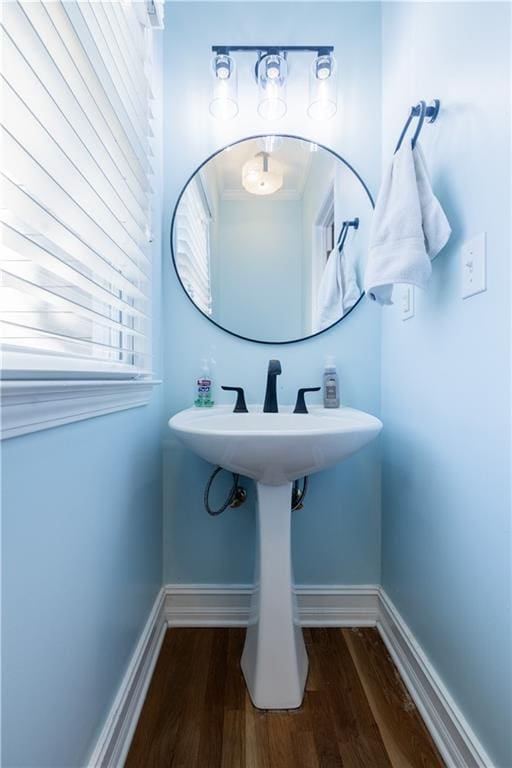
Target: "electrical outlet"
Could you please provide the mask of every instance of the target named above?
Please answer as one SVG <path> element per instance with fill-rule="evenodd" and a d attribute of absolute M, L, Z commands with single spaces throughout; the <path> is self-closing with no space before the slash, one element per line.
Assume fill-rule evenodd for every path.
<path fill-rule="evenodd" d="M 414 317 L 415 310 L 414 309 L 414 300 L 415 298 L 413 285 L 402 285 L 400 297 L 400 309 L 402 320 L 406 320 Z"/>
<path fill-rule="evenodd" d="M 462 245 L 461 252 L 462 278 L 462 299 L 468 298 L 482 292 L 486 291 L 486 234 L 484 231 Z"/>

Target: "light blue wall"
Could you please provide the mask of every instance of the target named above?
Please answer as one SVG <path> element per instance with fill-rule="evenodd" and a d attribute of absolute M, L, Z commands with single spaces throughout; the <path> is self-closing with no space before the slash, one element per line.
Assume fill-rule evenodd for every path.
<path fill-rule="evenodd" d="M 83 768 L 98 736 L 161 584 L 162 496 L 161 449 L 162 387 L 155 391 L 150 405 L 4 441 L 1 446 L 2 500 L 2 763 L 6 768 Z M 156 373 L 160 371 L 161 238 L 158 229 L 154 244 L 154 345 Z M 156 197 L 154 213 L 158 228 L 161 199 Z"/>
<path fill-rule="evenodd" d="M 272 7 L 258 3 L 168 3 L 165 36 L 165 206 L 168 226 L 179 191 L 197 165 L 214 150 L 232 141 L 270 127 L 256 115 L 255 89 L 247 66 L 240 69 L 240 115 L 228 124 L 216 122 L 209 116 L 211 44 L 230 43 L 334 43 L 339 57 L 341 89 L 338 116 L 325 125 L 317 125 L 305 116 L 304 80 L 290 77 L 288 114 L 277 126 L 285 132 L 302 135 L 332 147 L 353 162 L 374 190 L 377 184 L 380 166 L 380 138 L 374 130 L 380 123 L 380 12 L 378 3 L 272 3 Z M 283 373 L 279 380 L 279 397 L 285 404 L 293 401 L 298 387 L 320 384 L 325 354 L 335 353 L 340 368 L 344 402 L 372 413 L 379 413 L 379 310 L 365 302 L 336 328 L 306 343 L 282 346 L 260 345 L 236 339 L 215 328 L 194 309 L 178 284 L 167 250 L 164 255 L 166 417 L 191 404 L 200 359 L 214 344 L 218 383 L 245 386 L 249 402 L 262 402 L 268 358 L 276 357 L 282 360 Z M 306 508 L 294 514 L 293 539 L 297 581 L 308 583 L 370 583 L 378 581 L 380 570 L 380 510 L 379 447 L 377 442 L 334 469 L 312 477 Z M 203 508 L 203 489 L 212 468 L 168 437 L 164 450 L 164 581 L 189 583 L 250 582 L 252 578 L 254 533 L 253 503 L 217 518 L 209 518 Z M 227 393 L 219 393 L 218 399 L 229 403 Z"/>
<path fill-rule="evenodd" d="M 219 207 L 218 244 L 217 260 L 213 268 L 218 274 L 218 305 L 214 317 L 219 324 L 247 337 L 267 339 L 275 338 L 276 328 L 280 339 L 300 338 L 302 327 L 302 282 L 303 250 L 300 223 L 302 219 L 302 200 L 276 200 L 254 196 L 254 200 L 241 200 L 223 201 Z"/>
<path fill-rule="evenodd" d="M 510 8 L 507 3 L 387 3 L 383 12 L 383 156 L 388 159 L 408 108 L 420 98 L 440 97 L 443 107 L 437 124 L 424 127 L 422 141 L 435 186 L 453 227 L 451 243 L 434 263 L 434 274 L 426 294 L 417 293 L 416 316 L 404 323 L 394 310 L 383 312 L 382 367 L 383 471 L 383 535 L 382 570 L 384 586 L 499 768 L 512 766 L 511 733 L 510 470 Z M 488 292 L 467 300 L 460 299 L 460 246 L 467 239 L 484 230 L 488 237 Z"/>

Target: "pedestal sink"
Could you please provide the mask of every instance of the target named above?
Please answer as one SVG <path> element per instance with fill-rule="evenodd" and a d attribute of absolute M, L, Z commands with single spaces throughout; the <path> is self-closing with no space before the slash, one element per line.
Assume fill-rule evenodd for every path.
<path fill-rule="evenodd" d="M 366 413 L 349 408 L 327 409 L 312 406 L 307 414 L 292 413 L 290 408 L 282 407 L 279 413 L 262 413 L 262 405 L 249 407 L 249 413 L 233 413 L 229 407 L 220 406 L 209 409 L 189 409 L 176 414 L 169 422 L 169 427 L 187 447 L 209 462 L 254 479 L 257 484 L 258 516 L 258 553 L 256 559 L 256 577 L 250 617 L 241 664 L 251 698 L 256 707 L 264 709 L 283 709 L 296 708 L 301 705 L 308 668 L 308 660 L 299 621 L 293 585 L 291 554 L 291 488 L 294 480 L 329 467 L 353 453 L 375 438 L 383 427 L 380 420 Z"/>

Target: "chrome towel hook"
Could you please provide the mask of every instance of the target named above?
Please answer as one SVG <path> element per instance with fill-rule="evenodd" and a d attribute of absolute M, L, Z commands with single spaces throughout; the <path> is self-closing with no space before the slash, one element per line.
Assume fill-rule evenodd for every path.
<path fill-rule="evenodd" d="M 417 105 L 413 106 L 399 138 L 398 142 L 396 146 L 395 153 L 397 152 L 402 144 L 403 140 L 414 117 L 418 117 L 419 118 L 416 130 L 411 141 L 412 148 L 414 148 L 422 129 L 426 117 L 429 123 L 433 123 L 436 119 L 439 113 L 440 105 L 440 100 L 435 98 L 429 106 L 427 106 L 425 101 L 420 101 Z"/>

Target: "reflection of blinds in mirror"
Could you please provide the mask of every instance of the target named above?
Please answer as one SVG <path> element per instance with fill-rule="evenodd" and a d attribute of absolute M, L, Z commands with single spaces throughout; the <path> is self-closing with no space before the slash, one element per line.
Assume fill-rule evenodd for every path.
<path fill-rule="evenodd" d="M 200 178 L 196 176 L 187 187 L 179 204 L 176 219 L 176 264 L 180 277 L 187 292 L 197 306 L 207 315 L 211 315 L 212 307 L 210 272 L 210 239 L 209 234 L 211 215 L 205 192 L 201 183 Z"/>
<path fill-rule="evenodd" d="M 149 242 L 150 227 L 151 165 L 151 35 L 148 16 L 142 4 L 99 2 L 90 4 L 68 0 L 48 3 L 5 3 L 3 9 L 3 111 L 1 131 L 3 144 L 2 275 L 0 295 L 4 369 L 7 375 L 117 375 L 131 377 L 151 372 L 150 317 L 151 264 Z"/>

